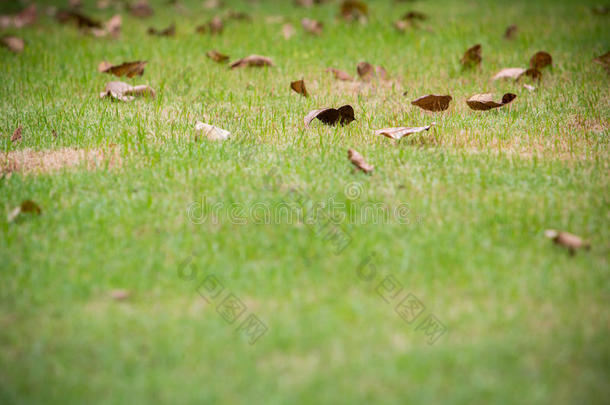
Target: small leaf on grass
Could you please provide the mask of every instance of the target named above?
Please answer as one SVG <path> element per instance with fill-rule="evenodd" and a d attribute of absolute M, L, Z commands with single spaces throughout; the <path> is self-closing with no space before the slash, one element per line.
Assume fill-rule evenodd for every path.
<path fill-rule="evenodd" d="M 61 23 L 72 23 L 76 24 L 78 28 L 102 28 L 102 22 L 98 21 L 84 15 L 78 12 L 66 10 L 59 10 L 56 15 L 56 19 Z"/>
<path fill-rule="evenodd" d="M 350 148 L 348 151 L 348 158 L 353 165 L 358 169 L 362 171 L 367 174 L 372 172 L 375 167 L 367 163 L 364 159 L 362 155 L 355 150 Z"/>
<path fill-rule="evenodd" d="M 129 10 L 132 15 L 140 18 L 151 17 L 154 13 L 154 12 L 147 0 L 138 0 L 137 2 L 129 6 Z"/>
<path fill-rule="evenodd" d="M 310 111 L 304 119 L 305 126 L 308 127 L 313 119 L 317 119 L 328 125 L 335 125 L 338 123 L 341 125 L 345 125 L 350 123 L 355 120 L 354 111 L 350 105 L 345 105 L 337 109 L 331 108 L 323 108 Z"/>
<path fill-rule="evenodd" d="M 22 126 L 18 126 L 20 127 L 16 128 L 11 137 L 11 142 L 16 142 L 21 141 L 22 137 L 22 133 L 23 129 Z"/>
<path fill-rule="evenodd" d="M 601 65 L 606 71 L 610 73 L 610 52 L 608 52 L 592 60 L 596 63 Z"/>
<path fill-rule="evenodd" d="M 206 56 L 216 62 L 220 63 L 224 63 L 228 61 L 229 60 L 229 56 L 221 53 L 219 51 L 215 50 L 211 50 L 207 52 L 206 51 Z"/>
<path fill-rule="evenodd" d="M 495 75 L 492 79 L 493 81 L 497 80 L 509 78 L 510 79 L 517 79 L 523 74 L 527 71 L 523 68 L 504 68 Z"/>
<path fill-rule="evenodd" d="M 516 35 L 518 29 L 517 25 L 513 25 L 515 24 L 508 26 L 504 34 L 504 38 L 508 40 L 514 39 Z"/>
<path fill-rule="evenodd" d="M 148 35 L 165 36 L 169 37 L 175 35 L 175 24 L 171 24 L 170 26 L 162 30 L 157 30 L 157 29 L 153 27 L 149 27 L 147 31 Z"/>
<path fill-rule="evenodd" d="M 386 78 L 387 74 L 386 70 L 381 66 L 374 66 L 367 62 L 360 62 L 357 66 L 357 70 L 358 74 L 363 81 L 370 81 L 375 78 L 384 79 Z"/>
<path fill-rule="evenodd" d="M 575 254 L 576 250 L 583 248 L 589 250 L 591 245 L 578 236 L 564 231 L 559 231 L 550 229 L 545 231 L 545 236 L 548 238 L 553 240 L 555 244 L 562 246 L 568 249 L 571 255 Z"/>
<path fill-rule="evenodd" d="M 35 4 L 31 4 L 31 5 L 24 9 L 18 13 L 13 15 L 0 15 L 0 28 L 4 29 L 12 27 L 17 28 L 21 28 L 32 24 L 36 21 L 37 17 L 37 8 Z"/>
<path fill-rule="evenodd" d="M 412 21 L 416 20 L 423 21 L 428 19 L 428 17 L 426 14 L 416 11 L 412 11 L 405 13 L 401 18 L 401 20 L 408 21 Z"/>
<path fill-rule="evenodd" d="M 290 86 L 292 90 L 293 90 L 297 93 L 303 95 L 304 97 L 308 97 L 309 95 L 305 86 L 304 80 L 300 80 L 291 82 Z"/>
<path fill-rule="evenodd" d="M 339 80 L 346 81 L 352 81 L 354 80 L 352 76 L 345 72 L 334 68 L 327 68 L 326 71 L 329 72 L 333 73 L 334 77 Z"/>
<path fill-rule="evenodd" d="M 462 65 L 466 68 L 474 67 L 480 64 L 482 60 L 481 53 L 482 48 L 480 44 L 476 44 L 465 52 L 461 60 Z"/>
<path fill-rule="evenodd" d="M 131 101 L 136 97 L 145 96 L 155 97 L 155 92 L 149 85 L 144 85 L 132 86 L 123 82 L 116 81 L 107 83 L 104 91 L 100 93 L 100 98 L 110 97 L 114 99 L 126 102 Z"/>
<path fill-rule="evenodd" d="M 489 93 L 483 93 L 481 94 L 477 94 L 469 98 L 466 102 L 469 107 L 474 110 L 479 110 L 483 111 L 501 107 L 512 102 L 516 98 L 516 94 L 508 93 L 504 94 L 500 102 L 495 102 L 493 99 L 493 94 Z"/>
<path fill-rule="evenodd" d="M 195 130 L 202 132 L 205 137 L 210 140 L 225 140 L 231 137 L 231 133 L 223 129 L 198 121 L 195 125 Z"/>
<path fill-rule="evenodd" d="M 25 41 L 21 38 L 13 36 L 5 36 L 0 39 L 0 43 L 9 50 L 14 53 L 20 53 L 24 50 L 25 46 Z"/>
<path fill-rule="evenodd" d="M 111 66 L 106 65 L 110 63 L 104 61 L 98 66 L 98 70 L 103 73 L 113 74 L 118 77 L 125 76 L 129 78 L 136 76 L 142 76 L 144 72 L 144 68 L 148 62 L 144 61 L 125 62 L 123 64 Z"/>
<path fill-rule="evenodd" d="M 526 76 L 531 78 L 535 80 L 540 80 L 542 76 L 542 72 L 536 68 L 529 68 L 524 72 L 522 76 Z"/>
<path fill-rule="evenodd" d="M 425 110 L 435 112 L 447 110 L 452 99 L 451 95 L 437 95 L 431 94 L 420 97 L 415 100 L 413 100 L 411 104 L 419 107 Z"/>
<path fill-rule="evenodd" d="M 311 34 L 316 35 L 318 36 L 322 34 L 323 30 L 323 24 L 319 21 L 307 18 L 303 18 L 301 21 L 301 24 L 305 31 L 306 31 Z"/>
<path fill-rule="evenodd" d="M 25 214 L 27 213 L 39 215 L 42 213 L 41 208 L 34 202 L 30 200 L 23 200 L 21 204 L 12 210 L 9 214 L 7 218 L 7 222 L 11 223 L 18 218 L 21 214 Z"/>
<path fill-rule="evenodd" d="M 224 6 L 224 4 L 222 1 L 218 0 L 206 0 L 203 5 L 204 8 L 209 10 L 216 9 L 220 8 Z"/>
<path fill-rule="evenodd" d="M 366 21 L 366 17 L 368 14 L 368 7 L 364 2 L 355 0 L 347 0 L 342 3 L 341 7 L 340 12 L 341 17 L 348 21 L 354 21 L 358 20 L 362 22 Z"/>
<path fill-rule="evenodd" d="M 255 55 L 251 55 L 233 62 L 229 65 L 231 69 L 239 68 L 244 67 L 259 67 L 270 66 L 270 67 L 274 66 L 273 60 L 265 56 Z"/>
<path fill-rule="evenodd" d="M 541 69 L 547 66 L 552 64 L 552 58 L 550 54 L 544 51 L 540 51 L 535 54 L 534 54 L 530 60 L 530 66 L 535 69 Z"/>
<path fill-rule="evenodd" d="M 399 140 L 406 136 L 413 134 L 419 133 L 424 131 L 428 131 L 435 123 L 430 124 L 430 125 L 422 127 L 398 127 L 381 129 L 375 131 L 375 135 L 381 135 L 392 139 Z"/>
<path fill-rule="evenodd" d="M 90 33 L 96 37 L 104 37 L 109 35 L 115 38 L 118 38 L 120 34 L 122 24 L 122 20 L 120 15 L 115 15 L 108 21 L 104 24 L 103 28 L 99 28 L 93 27 L 89 29 L 89 33 Z"/>
<path fill-rule="evenodd" d="M 110 290 L 110 297 L 115 300 L 118 301 L 124 301 L 130 298 L 131 294 L 131 292 L 127 290 L 121 289 Z"/>
<path fill-rule="evenodd" d="M 529 91 L 529 92 L 533 92 L 535 89 L 535 87 L 531 85 L 527 84 L 523 84 L 523 87 Z"/>
<path fill-rule="evenodd" d="M 285 24 L 282 28 L 282 33 L 283 37 L 287 40 L 291 38 L 294 34 L 295 36 L 296 31 L 293 25 L 288 23 L 289 24 Z"/>
<path fill-rule="evenodd" d="M 204 33 L 208 32 L 213 35 L 221 34 L 224 27 L 222 19 L 219 17 L 215 17 L 210 20 L 207 24 L 201 25 L 196 28 L 196 33 Z"/>

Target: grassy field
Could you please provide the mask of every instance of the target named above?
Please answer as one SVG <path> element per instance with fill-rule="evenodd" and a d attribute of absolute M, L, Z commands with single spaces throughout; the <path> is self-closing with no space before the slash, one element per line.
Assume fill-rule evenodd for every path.
<path fill-rule="evenodd" d="M 290 1 L 225 1 L 230 9 L 250 12 L 253 21 L 226 21 L 223 35 L 195 34 L 195 27 L 228 10 L 206 10 L 200 1 L 183 1 L 181 9 L 153 0 L 154 16 L 143 21 L 124 12 L 120 39 L 96 38 L 44 15 L 45 3 L 39 3 L 40 20 L 30 27 L 5 31 L 23 37 L 28 44 L 19 56 L 0 48 L 0 141 L 4 160 L 19 150 L 56 151 L 71 147 L 114 156 L 100 164 L 31 173 L 4 173 L 0 187 L 0 403 L 258 403 L 603 404 L 610 398 L 610 253 L 609 75 L 591 59 L 610 50 L 610 17 L 592 14 L 594 2 L 565 0 L 369 2 L 371 15 L 366 26 L 336 20 L 338 2 L 296 9 Z M 530 57 L 541 49 L 550 52 L 555 62 L 532 93 L 513 81 L 491 82 L 491 77 L 503 67 L 527 67 Z M 114 79 L 152 86 L 158 97 L 122 103 L 98 99 L 106 83 Z M 353 105 L 357 120 L 342 128 L 315 123 L 305 130 L 302 118 L 315 107 Z M 362 85 L 336 81 L 325 69 L 332 66 L 356 76 L 356 64 L 363 60 L 386 67 L 391 80 Z M 272 57 L 275 68 L 229 70 L 204 56 L 212 48 L 231 55 L 231 61 L 254 53 Z M 486 112 L 471 111 L 463 100 L 484 91 L 518 94 L 512 105 Z M 572 256 L 543 236 L 547 228 L 570 231 L 592 242 L 592 249 Z M 122 80 L 96 71 L 101 60 L 116 62 L 148 60 L 144 76 Z M 427 125 L 435 120 L 435 128 L 397 143 L 372 133 L 382 127 Z M 428 93 L 453 95 L 449 111 L 426 113 L 409 103 Z M 333 207 L 309 222 L 288 217 L 296 200 Z M 198 119 L 231 131 L 234 137 L 224 142 L 207 141 L 193 131 Z M 392 22 L 409 9 L 430 15 L 420 28 L 397 33 Z M 481 43 L 483 60 L 479 69 L 462 71 L 459 61 L 466 48 Z M 376 168 L 371 176 L 353 172 L 346 149 L 356 148 Z M 39 204 L 43 213 L 8 222 L 8 212 L 28 198 Z M 83 13 L 105 21 L 118 11 L 85 1 Z M 321 37 L 305 34 L 298 21 L 305 16 L 325 22 Z M 150 25 L 161 29 L 176 22 L 175 38 L 151 37 L 145 32 Z M 281 34 L 283 23 L 269 22 L 268 16 L 282 16 L 297 29 L 288 41 Z M 306 99 L 289 90 L 289 82 L 304 78 L 311 96 Z M 266 326 L 261 337 L 244 323 L 252 313 Z M 398 306 L 404 296 L 419 309 L 402 318 Z M 504 29 L 511 24 L 519 25 L 515 40 L 504 40 Z M 240 316 L 234 323 L 227 308 L 226 303 L 238 303 Z M 339 231 L 345 244 L 325 236 L 328 228 Z M 110 297 L 117 288 L 130 292 L 124 301 Z M 371 206 L 387 207 L 388 216 L 371 214 Z M 23 126 L 22 141 L 10 142 L 16 127 Z M 6 3 L 1 12 L 16 12 L 21 5 Z M 260 220 L 266 209 L 271 220 Z"/>

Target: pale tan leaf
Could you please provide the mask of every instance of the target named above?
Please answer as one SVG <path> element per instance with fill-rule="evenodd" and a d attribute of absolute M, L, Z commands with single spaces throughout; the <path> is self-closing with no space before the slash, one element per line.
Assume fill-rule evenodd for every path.
<path fill-rule="evenodd" d="M 100 98 L 110 97 L 110 98 L 126 102 L 131 101 L 136 97 L 145 96 L 155 97 L 155 92 L 150 86 L 146 85 L 132 86 L 126 83 L 116 81 L 107 83 L 104 91 L 100 93 Z"/>
<path fill-rule="evenodd" d="M 353 149 L 348 149 L 348 158 L 353 165 L 358 169 L 362 171 L 367 174 L 372 172 L 375 167 L 367 163 L 364 159 L 362 155 Z"/>
<path fill-rule="evenodd" d="M 301 24 L 305 31 L 311 34 L 316 35 L 318 36 L 322 34 L 323 30 L 323 24 L 319 21 L 307 18 L 303 18 L 301 21 Z"/>
<path fill-rule="evenodd" d="M 545 230 L 545 236 L 550 239 L 554 241 L 554 243 L 563 247 L 569 250 L 570 254 L 574 255 L 576 251 L 580 249 L 585 249 L 589 251 L 591 244 L 580 237 L 571 233 L 563 231 L 559 231 L 551 229 Z"/>
<path fill-rule="evenodd" d="M 15 53 L 20 53 L 24 50 L 25 46 L 25 41 L 21 38 L 13 36 L 5 36 L 0 39 L 0 44 L 1 44 L 12 52 Z"/>
<path fill-rule="evenodd" d="M 354 79 L 352 76 L 345 72 L 334 68 L 327 68 L 326 71 L 329 72 L 333 73 L 334 77 L 339 80 L 346 81 L 353 81 Z"/>
<path fill-rule="evenodd" d="M 267 66 L 271 67 L 274 66 L 273 60 L 268 57 L 257 55 L 251 55 L 233 62 L 229 65 L 231 69 L 239 68 L 244 67 L 262 67 Z"/>
<path fill-rule="evenodd" d="M 198 121 L 195 125 L 195 130 L 202 133 L 207 139 L 215 141 L 218 140 L 225 140 L 230 138 L 231 134 L 230 132 L 220 128 Z"/>
<path fill-rule="evenodd" d="M 492 79 L 494 81 L 502 79 L 517 79 L 523 74 L 527 71 L 523 68 L 504 68 L 495 75 Z"/>
<path fill-rule="evenodd" d="M 375 135 L 379 135 L 387 137 L 392 139 L 399 140 L 406 136 L 430 130 L 429 129 L 436 124 L 432 122 L 430 125 L 421 127 L 397 127 L 380 129 L 375 131 Z"/>
<path fill-rule="evenodd" d="M 282 33 L 283 37 L 287 40 L 289 39 L 296 34 L 296 31 L 293 25 L 291 24 L 285 24 L 282 28 Z"/>

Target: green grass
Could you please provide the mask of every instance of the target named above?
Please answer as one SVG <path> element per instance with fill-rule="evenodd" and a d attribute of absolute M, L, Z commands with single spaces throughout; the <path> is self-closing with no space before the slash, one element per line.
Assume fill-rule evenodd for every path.
<path fill-rule="evenodd" d="M 0 403 L 500 403 L 608 403 L 610 374 L 609 157 L 610 98 L 608 73 L 590 60 L 610 49 L 608 17 L 590 13 L 591 2 L 564 1 L 368 2 L 373 13 L 367 26 L 336 21 L 337 3 L 297 10 L 291 3 L 226 1 L 235 10 L 249 10 L 253 22 L 228 22 L 221 36 L 195 35 L 194 28 L 220 12 L 204 10 L 200 1 L 183 1 L 187 11 L 181 14 L 161 0 L 153 2 L 155 16 L 143 22 L 124 13 L 121 39 L 97 39 L 43 16 L 35 26 L 9 31 L 27 39 L 26 51 L 16 56 L 0 48 L 0 133 L 9 134 L 20 124 L 24 130 L 21 144 L 0 136 L 3 153 L 19 149 L 108 148 L 115 144 L 123 161 L 119 168 L 73 169 L 35 175 L 14 174 L 0 181 Z M 314 202 L 345 203 L 338 212 L 361 212 L 376 202 L 391 208 L 408 203 L 407 222 L 343 221 L 340 225 L 352 240 L 341 253 L 304 223 L 258 224 L 247 214 L 247 224 L 232 224 L 225 209 L 217 222 L 192 223 L 187 215 L 189 205 L 204 198 L 210 203 L 277 206 L 293 200 L 295 189 Z M 268 332 L 253 345 L 196 292 L 205 277 L 213 274 L 268 326 Z M 96 72 L 102 59 L 117 63 L 141 59 L 149 62 L 143 77 L 124 81 L 151 85 L 159 96 L 126 104 L 100 100 L 98 94 L 112 77 Z M 550 51 L 555 61 L 533 93 L 512 82 L 492 83 L 489 79 L 502 67 L 525 66 L 537 50 Z M 424 314 L 409 326 L 376 292 L 377 285 L 390 274 L 426 306 Z M 385 66 L 393 81 L 355 93 L 323 71 L 330 66 L 352 72 L 361 60 Z M 310 109 L 350 103 L 358 120 L 345 127 L 303 126 L 303 118 Z M 254 53 L 273 57 L 275 68 L 231 71 L 205 57 L 212 47 L 236 59 Z M 470 111 L 463 100 L 484 90 L 519 95 L 511 105 L 489 113 Z M 592 241 L 592 249 L 572 256 L 543 237 L 546 228 L 565 229 Z M 373 129 L 400 125 L 417 126 L 437 122 L 433 130 L 396 144 L 373 135 Z M 412 9 L 428 13 L 428 28 L 400 34 L 391 25 L 400 14 Z M 453 95 L 448 112 L 424 113 L 409 102 L 426 93 Z M 198 119 L 232 131 L 234 138 L 221 144 L 195 138 L 194 125 Z M 476 43 L 483 44 L 483 63 L 479 70 L 462 72 L 458 63 L 463 51 Z M 38 202 L 44 213 L 8 223 L 5 216 L 25 198 Z M 448 329 L 433 345 L 416 324 L 433 313 Z M 354 173 L 345 155 L 351 146 L 377 167 L 371 176 Z M 298 21 L 308 15 L 326 23 L 323 37 L 303 34 Z M 268 15 L 284 15 L 298 30 L 288 42 L 280 35 L 282 24 L 265 23 Z M 174 20 L 178 28 L 175 38 L 148 37 L 146 27 L 164 28 Z M 304 78 L 312 96 L 306 100 L 288 90 L 289 81 Z M 373 283 L 358 277 L 364 261 L 370 254 L 377 274 Z M 179 276 L 180 265 L 192 255 L 197 278 L 189 281 Z M 112 289 L 131 290 L 131 299 L 119 303 L 108 296 Z M 514 42 L 502 39 L 504 29 L 514 22 L 520 27 Z M 115 11 L 99 11 L 88 1 L 84 12 L 103 20 Z M 343 192 L 353 181 L 362 193 L 352 201 Z"/>

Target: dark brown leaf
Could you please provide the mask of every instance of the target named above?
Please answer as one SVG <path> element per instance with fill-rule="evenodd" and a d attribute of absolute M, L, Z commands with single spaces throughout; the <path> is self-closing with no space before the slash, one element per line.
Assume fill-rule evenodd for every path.
<path fill-rule="evenodd" d="M 229 56 L 221 53 L 219 51 L 215 50 L 211 50 L 207 52 L 206 51 L 206 56 L 216 62 L 220 63 L 224 63 L 228 61 L 229 60 Z"/>
<path fill-rule="evenodd" d="M 371 173 L 374 169 L 374 167 L 366 162 L 363 157 L 360 153 L 353 149 L 348 149 L 348 158 L 353 165 L 358 169 L 362 171 L 367 174 Z"/>
<path fill-rule="evenodd" d="M 350 105 L 345 105 L 337 109 L 331 108 L 323 108 L 310 111 L 304 119 L 305 126 L 308 127 L 313 119 L 317 119 L 328 125 L 335 125 L 338 123 L 341 125 L 346 125 L 355 120 L 354 111 Z"/>
<path fill-rule="evenodd" d="M 544 51 L 540 51 L 533 55 L 530 61 L 530 66 L 533 68 L 537 69 L 541 69 L 547 66 L 552 64 L 552 58 L 550 54 Z"/>
<path fill-rule="evenodd" d="M 112 74 L 118 77 L 126 76 L 129 78 L 136 76 L 142 76 L 144 72 L 144 68 L 148 62 L 145 61 L 136 61 L 132 62 L 126 62 L 122 64 L 118 65 L 110 66 L 106 67 L 101 65 L 108 62 L 102 62 L 98 68 L 102 73 Z M 101 70 L 103 67 L 106 69 Z"/>
<path fill-rule="evenodd" d="M 606 15 L 610 13 L 610 6 L 605 6 L 601 5 L 603 6 L 596 6 L 591 9 L 594 15 Z"/>
<path fill-rule="evenodd" d="M 590 250 L 590 243 L 585 241 L 578 236 L 564 231 L 558 231 L 551 229 L 545 231 L 545 236 L 548 238 L 553 240 L 555 244 L 559 245 L 563 247 L 567 248 L 572 256 L 577 250 L 582 249 Z"/>
<path fill-rule="evenodd" d="M 358 74 L 362 80 L 366 81 L 370 81 L 375 75 L 375 70 L 374 66 L 367 62 L 360 62 L 357 66 L 357 70 Z"/>
<path fill-rule="evenodd" d="M 510 40 L 514 39 L 517 33 L 518 28 L 517 25 L 513 25 L 515 24 L 508 26 L 504 34 L 504 38 L 508 40 Z"/>
<path fill-rule="evenodd" d="M 9 50 L 14 53 L 20 53 L 24 50 L 25 46 L 25 41 L 21 38 L 13 36 L 5 36 L 0 39 L 0 44 L 7 48 Z"/>
<path fill-rule="evenodd" d="M 368 7 L 364 2 L 355 0 L 347 0 L 342 3 L 341 7 L 340 12 L 341 17 L 349 21 L 365 21 L 368 14 Z"/>
<path fill-rule="evenodd" d="M 352 76 L 345 72 L 334 68 L 327 68 L 326 71 L 329 72 L 333 73 L 336 79 L 344 81 L 352 81 L 354 80 Z"/>
<path fill-rule="evenodd" d="M 17 128 L 16 128 L 11 137 L 11 142 L 16 142 L 21 141 L 22 137 L 22 132 L 23 128 L 20 126 Z"/>
<path fill-rule="evenodd" d="M 304 97 L 308 97 L 309 95 L 305 86 L 304 80 L 300 80 L 291 82 L 290 86 L 292 90 L 293 90 L 297 93 L 303 95 Z"/>
<path fill-rule="evenodd" d="M 319 21 L 307 18 L 303 18 L 301 21 L 301 24 L 305 31 L 306 31 L 311 34 L 316 35 L 318 36 L 322 34 L 323 30 L 323 24 Z"/>
<path fill-rule="evenodd" d="M 221 34 L 224 28 L 222 20 L 220 17 L 215 17 L 210 20 L 207 24 L 201 25 L 196 28 L 196 32 L 200 33 L 204 33 L 208 32 L 213 35 Z"/>
<path fill-rule="evenodd" d="M 61 23 L 71 23 L 76 24 L 78 28 L 102 28 L 102 22 L 98 21 L 84 15 L 78 12 L 67 10 L 60 10 L 56 15 L 56 19 Z"/>
<path fill-rule="evenodd" d="M 270 67 L 274 66 L 273 61 L 269 58 L 264 56 L 256 55 L 251 55 L 233 62 L 229 65 L 231 69 L 239 68 L 244 67 L 259 67 L 270 66 Z"/>
<path fill-rule="evenodd" d="M 406 136 L 413 134 L 419 133 L 424 131 L 428 131 L 435 123 L 430 124 L 430 125 L 422 127 L 397 127 L 380 129 L 375 131 L 375 135 L 381 135 L 392 139 L 399 140 Z"/>
<path fill-rule="evenodd" d="M 22 214 L 28 213 L 33 214 L 40 215 L 42 211 L 40 207 L 36 203 L 31 200 L 23 200 L 21 204 L 10 212 L 7 219 L 9 223 L 14 221 L 18 217 Z"/>
<path fill-rule="evenodd" d="M 425 110 L 435 112 L 447 110 L 452 99 L 451 95 L 437 95 L 431 94 L 424 96 L 420 97 L 412 101 L 412 104 L 421 108 Z"/>
<path fill-rule="evenodd" d="M 461 60 L 462 65 L 466 68 L 469 68 L 480 65 L 482 60 L 481 53 L 482 48 L 480 44 L 476 44 L 465 52 Z"/>
<path fill-rule="evenodd" d="M 610 52 L 608 52 L 592 60 L 596 63 L 601 65 L 606 71 L 610 73 Z"/>
<path fill-rule="evenodd" d="M 155 13 L 147 0 L 138 0 L 138 1 L 130 5 L 129 8 L 130 13 L 135 17 L 144 18 L 152 16 Z"/>
<path fill-rule="evenodd" d="M 423 13 L 415 11 L 411 11 L 406 13 L 402 16 L 400 20 L 405 21 L 413 21 L 417 20 L 422 21 L 429 19 L 427 15 Z"/>
<path fill-rule="evenodd" d="M 504 94 L 500 102 L 495 102 L 493 99 L 493 94 L 489 93 L 483 93 L 481 94 L 477 94 L 469 98 L 466 102 L 469 107 L 474 110 L 479 110 L 483 111 L 501 107 L 512 102 L 516 98 L 516 94 L 508 93 Z"/>
<path fill-rule="evenodd" d="M 171 24 L 170 26 L 165 29 L 161 30 L 158 30 L 152 27 L 148 28 L 147 32 L 149 35 L 164 36 L 170 37 L 175 35 L 175 24 Z"/>

